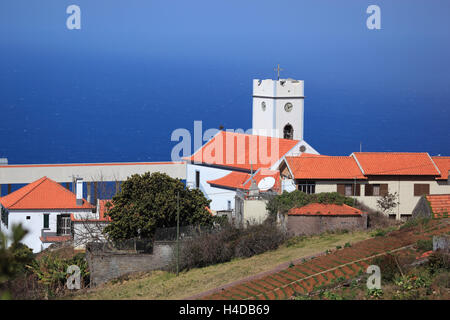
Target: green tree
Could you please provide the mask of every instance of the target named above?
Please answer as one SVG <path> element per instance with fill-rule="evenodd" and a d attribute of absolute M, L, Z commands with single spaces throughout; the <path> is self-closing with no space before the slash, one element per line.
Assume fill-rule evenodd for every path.
<path fill-rule="evenodd" d="M 108 210 L 108 215 L 112 218 L 112 223 L 105 227 L 105 231 L 110 239 L 117 240 L 136 238 L 152 238 L 156 228 L 172 227 L 176 226 L 177 208 L 177 193 L 180 197 L 179 203 L 180 209 L 180 225 L 211 225 L 214 219 L 204 207 L 209 206 L 210 200 L 207 200 L 201 191 L 197 189 L 186 189 L 180 179 L 175 179 L 165 174 L 156 172 L 158 173 L 146 173 L 142 175 L 133 175 L 122 184 L 121 192 L 114 196 Z"/>
<path fill-rule="evenodd" d="M 0 232 L 0 285 L 1 285 L 18 274 L 25 271 L 25 266 L 33 261 L 34 257 L 32 250 L 20 242 L 24 238 L 27 232 L 20 224 L 12 226 L 12 232 L 10 237 L 6 236 L 4 233 Z M 9 298 L 9 292 L 2 292 L 0 287 L 0 299 Z M 8 246 L 9 239 L 11 244 Z"/>

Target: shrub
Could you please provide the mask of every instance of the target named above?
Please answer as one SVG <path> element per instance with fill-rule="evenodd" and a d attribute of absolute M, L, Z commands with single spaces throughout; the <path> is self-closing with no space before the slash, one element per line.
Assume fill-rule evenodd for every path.
<path fill-rule="evenodd" d="M 442 251 L 441 250 L 437 250 L 430 255 L 428 259 L 428 268 L 431 273 L 437 273 L 441 270 L 444 270 L 449 271 L 450 269 L 450 254 Z"/>
<path fill-rule="evenodd" d="M 394 280 L 396 276 L 400 273 L 395 256 L 391 254 L 387 254 L 373 259 L 371 264 L 379 266 L 380 268 L 382 279 L 389 282 Z"/>
<path fill-rule="evenodd" d="M 227 226 L 217 233 L 203 235 L 199 237 L 190 239 L 184 242 L 180 254 L 180 269 L 188 270 L 192 268 L 201 267 L 229 261 L 235 258 L 248 257 L 278 248 L 279 245 L 285 241 L 285 234 L 274 225 L 270 223 L 262 223 L 264 224 L 250 226 L 244 229 L 239 229 L 232 226 Z"/>
<path fill-rule="evenodd" d="M 351 244 L 348 242 L 347 242 L 344 244 L 344 248 L 351 247 Z"/>
<path fill-rule="evenodd" d="M 416 217 L 418 218 L 414 218 L 407 220 L 401 227 L 400 225 L 400 229 L 409 229 L 418 226 L 424 227 L 428 225 L 428 224 L 431 220 L 431 218 L 423 217 Z"/>
<path fill-rule="evenodd" d="M 424 251 L 428 251 L 433 250 L 433 241 L 430 239 L 426 240 L 418 240 L 416 244 L 418 250 Z"/>
<path fill-rule="evenodd" d="M 346 204 L 351 206 L 355 205 L 355 200 L 351 198 L 342 195 L 336 192 L 329 193 L 307 194 L 298 190 L 291 192 L 284 192 L 280 195 L 278 195 L 269 200 L 267 207 L 268 210 L 271 215 L 275 215 L 278 213 L 287 213 L 288 210 L 295 207 L 301 207 L 311 203 L 343 204 Z"/>

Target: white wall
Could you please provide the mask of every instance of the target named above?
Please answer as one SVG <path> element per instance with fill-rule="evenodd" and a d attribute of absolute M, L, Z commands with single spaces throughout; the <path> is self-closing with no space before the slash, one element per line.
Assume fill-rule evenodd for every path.
<path fill-rule="evenodd" d="M 209 185 L 206 181 L 218 179 L 223 177 L 231 172 L 231 170 L 227 170 L 199 165 L 191 164 L 188 163 L 186 167 L 186 185 L 191 188 L 195 188 L 195 184 L 196 170 L 200 171 L 200 189 L 204 194 L 206 198 L 212 200 L 210 205 L 210 209 L 217 211 L 218 210 L 228 210 L 228 201 L 231 201 L 231 208 L 234 209 L 235 201 L 234 197 L 235 197 L 236 192 L 232 190 L 228 190 L 220 188 L 216 188 Z"/>

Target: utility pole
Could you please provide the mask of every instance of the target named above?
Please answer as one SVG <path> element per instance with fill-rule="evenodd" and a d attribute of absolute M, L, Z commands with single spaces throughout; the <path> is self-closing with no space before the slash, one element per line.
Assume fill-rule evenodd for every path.
<path fill-rule="evenodd" d="M 179 274 L 179 215 L 180 211 L 179 202 L 179 193 L 178 191 L 177 198 L 177 255 L 176 272 L 177 277 Z"/>

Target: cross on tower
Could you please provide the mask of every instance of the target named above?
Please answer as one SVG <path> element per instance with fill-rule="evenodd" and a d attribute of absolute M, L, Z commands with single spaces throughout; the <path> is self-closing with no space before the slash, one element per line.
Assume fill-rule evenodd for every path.
<path fill-rule="evenodd" d="M 279 67 L 281 66 L 278 64 L 277 63 L 277 68 L 276 68 L 273 70 L 277 72 L 277 80 L 281 79 L 280 78 L 280 71 L 281 71 L 285 70 Z"/>

